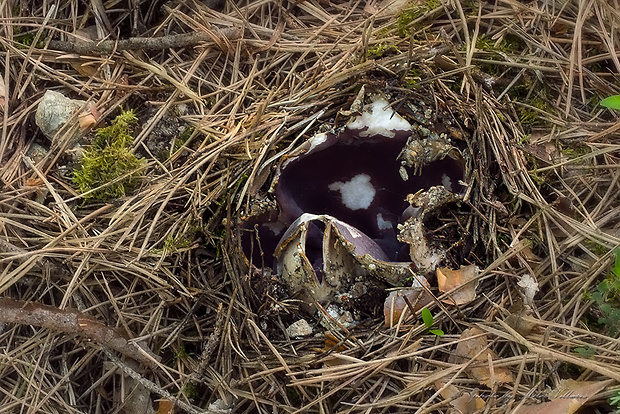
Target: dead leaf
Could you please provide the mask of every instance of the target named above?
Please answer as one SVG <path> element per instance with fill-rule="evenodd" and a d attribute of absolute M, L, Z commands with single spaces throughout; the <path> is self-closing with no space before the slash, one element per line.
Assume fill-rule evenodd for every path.
<path fill-rule="evenodd" d="M 552 401 L 538 404 L 528 405 L 524 405 L 517 410 L 515 414 L 573 414 L 588 400 L 614 382 L 613 380 L 601 381 L 577 381 L 570 379 L 560 381 L 557 389 L 549 392 L 548 396 Z"/>
<path fill-rule="evenodd" d="M 88 104 L 88 108 L 80 113 L 78 116 L 78 121 L 79 125 L 82 130 L 86 130 L 95 125 L 101 115 L 100 111 L 97 108 L 95 104 L 92 102 Z"/>
<path fill-rule="evenodd" d="M 25 181 L 25 186 L 30 187 L 37 187 L 42 186 L 45 184 L 43 180 L 41 178 L 37 177 L 32 177 L 34 178 L 27 178 Z"/>
<path fill-rule="evenodd" d="M 158 400 L 158 408 L 156 414 L 174 414 L 174 403 L 171 401 L 167 399 L 162 399 Z"/>
<path fill-rule="evenodd" d="M 413 306 L 413 311 L 415 312 L 425 306 L 433 300 L 424 288 L 403 288 L 399 290 L 392 291 L 384 301 L 384 307 L 385 327 L 392 327 L 398 324 L 402 317 L 403 321 L 412 314 L 407 302 Z"/>
<path fill-rule="evenodd" d="M 437 268 L 436 272 L 437 274 L 438 287 L 440 292 L 449 293 L 449 298 L 442 300 L 445 304 L 462 305 L 472 302 L 476 297 L 476 291 L 479 281 L 477 278 L 479 274 L 479 268 L 474 265 L 463 266 L 457 270 L 453 270 L 449 268 Z"/>
<path fill-rule="evenodd" d="M 364 12 L 368 14 L 377 15 L 374 17 L 384 17 L 396 14 L 405 8 L 409 4 L 408 0 L 374 0 L 368 1 L 364 7 Z"/>
<path fill-rule="evenodd" d="M 323 348 L 315 348 L 314 350 L 321 353 L 326 352 L 332 352 L 329 356 L 324 362 L 325 366 L 330 366 L 343 365 L 351 362 L 339 357 L 339 353 L 344 351 L 350 348 L 346 345 L 346 341 L 342 341 L 337 337 L 330 332 L 326 332 L 324 335 L 325 337 L 325 344 Z"/>
<path fill-rule="evenodd" d="M 522 294 L 524 295 L 525 303 L 526 305 L 533 306 L 533 301 L 534 297 L 539 290 L 539 286 L 535 279 L 530 275 L 526 273 L 522 276 L 517 285 L 522 288 Z"/>
<path fill-rule="evenodd" d="M 451 384 L 444 388 L 445 383 L 437 380 L 434 384 L 437 390 L 441 390 L 440 395 L 452 405 L 459 414 L 471 414 L 485 407 L 486 403 L 484 400 L 477 395 L 472 395 L 466 392 L 462 392 L 455 386 Z"/>
<path fill-rule="evenodd" d="M 5 100 L 7 95 L 6 87 L 3 76 L 0 76 L 0 111 L 3 111 L 4 109 Z"/>
<path fill-rule="evenodd" d="M 529 335 L 538 325 L 538 324 L 534 322 L 532 318 L 529 317 L 530 313 L 526 310 L 517 313 L 513 313 L 506 318 L 505 321 L 508 325 L 520 334 L 520 335 L 525 336 Z"/>
<path fill-rule="evenodd" d="M 60 60 L 68 63 L 81 75 L 90 77 L 95 75 L 98 69 L 98 65 L 93 65 L 94 61 L 92 57 L 82 56 L 78 54 L 72 54 L 70 55 L 64 55 L 58 58 Z M 98 39 L 97 30 L 95 24 L 76 31 L 74 34 L 79 41 L 97 41 Z"/>
<path fill-rule="evenodd" d="M 475 358 L 475 362 L 472 362 L 466 371 L 468 376 L 479 383 L 491 388 L 496 384 L 510 383 L 514 380 L 511 371 L 506 367 L 493 366 L 492 373 L 490 368 L 493 360 L 497 359 L 496 355 L 492 350 L 488 349 L 488 343 L 487 336 L 481 328 L 474 327 L 464 331 L 460 336 L 460 340 L 453 355 L 449 358 L 452 363 L 466 363 Z"/>

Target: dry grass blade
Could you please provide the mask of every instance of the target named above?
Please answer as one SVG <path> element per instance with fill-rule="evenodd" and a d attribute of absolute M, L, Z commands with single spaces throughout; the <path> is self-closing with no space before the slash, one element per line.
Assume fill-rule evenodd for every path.
<path fill-rule="evenodd" d="M 448 412 L 459 394 L 479 395 L 488 412 L 515 410 L 567 380 L 620 382 L 620 276 L 614 279 L 615 253 L 620 245 L 620 150 L 618 114 L 597 105 L 602 98 L 620 93 L 617 78 L 620 71 L 620 4 L 615 0 L 525 2 L 502 0 L 486 2 L 450 0 L 345 2 L 212 1 L 208 2 L 93 1 L 89 7 L 76 0 L 55 3 L 39 2 L 0 5 L 0 42 L 2 69 L 0 73 L 0 294 L 1 322 L 0 407 L 5 411 L 48 413 L 120 412 L 126 395 L 118 384 L 119 369 L 143 388 L 187 412 Z M 478 266 L 477 289 L 464 301 L 447 304 L 431 278 L 433 327 L 447 333 L 440 337 L 430 333 L 417 314 L 402 319 L 393 330 L 383 326 L 380 309 L 351 308 L 359 323 L 346 327 L 331 316 L 330 326 L 289 295 L 276 274 L 246 264 L 239 243 L 239 223 L 262 203 L 273 203 L 272 184 L 277 170 L 310 136 L 346 125 L 360 89 L 384 96 L 396 112 L 422 127 L 421 113 L 435 123 L 431 132 L 448 136 L 463 157 L 466 171 L 463 202 L 444 209 L 426 223 L 428 236 L 448 250 L 442 267 Z M 139 182 L 122 197 L 95 201 L 88 196 L 122 182 L 136 171 L 126 171 L 86 194 L 79 194 L 73 178 L 84 150 L 98 143 L 92 132 L 79 137 L 79 147 L 72 144 L 69 124 L 51 142 L 34 123 L 38 103 L 48 88 L 90 103 L 102 113 L 95 128 L 105 126 L 123 110 L 134 109 L 139 120 L 126 151 L 142 160 Z M 476 325 L 484 330 L 487 350 L 454 362 L 450 357 L 463 342 L 459 335 Z M 515 382 L 492 384 L 496 399 L 486 396 L 467 375 L 473 368 L 489 374 L 489 385 L 499 371 Z M 155 364 L 136 343 L 145 343 L 160 361 L 156 369 L 141 373 L 117 359 L 116 351 L 150 365 Z M 615 391 L 610 389 L 587 401 L 585 410 L 603 413 Z M 286 328 L 304 318 L 313 334 L 292 338 Z M 514 319 L 528 323 L 522 334 L 510 327 Z M 529 280 L 539 289 L 525 293 L 522 280 Z M 75 336 L 102 345 L 83 348 Z"/>

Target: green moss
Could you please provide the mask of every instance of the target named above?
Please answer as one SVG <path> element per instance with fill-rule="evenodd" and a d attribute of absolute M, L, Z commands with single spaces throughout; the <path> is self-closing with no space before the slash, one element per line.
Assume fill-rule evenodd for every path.
<path fill-rule="evenodd" d="M 78 190 L 82 194 L 85 201 L 94 201 L 105 202 L 125 196 L 137 183 L 141 175 L 140 168 L 144 162 L 130 151 L 133 140 L 132 132 L 133 126 L 137 123 L 137 119 L 133 111 L 127 111 L 122 113 L 113 120 L 110 126 L 97 130 L 93 144 L 86 151 L 80 163 L 80 167 L 73 172 L 73 180 Z"/>
<path fill-rule="evenodd" d="M 191 382 L 187 382 L 183 387 L 182 392 L 185 397 L 191 400 L 197 399 L 201 396 L 198 389 L 196 385 L 195 385 Z"/>
<path fill-rule="evenodd" d="M 526 145 L 530 143 L 531 138 L 531 134 L 524 134 L 519 140 L 519 144 L 522 145 Z"/>
<path fill-rule="evenodd" d="M 14 37 L 14 41 L 19 44 L 24 46 L 29 47 L 33 44 L 35 37 L 35 33 L 33 32 L 25 32 L 23 33 L 15 34 Z M 39 40 L 39 41 L 44 40 L 42 35 Z"/>
<path fill-rule="evenodd" d="M 392 45 L 387 45 L 383 43 L 379 43 L 374 46 L 367 51 L 366 55 L 367 59 L 375 59 L 380 58 L 387 54 L 399 54 L 400 52 L 396 46 Z"/>
<path fill-rule="evenodd" d="M 180 237 L 176 238 L 172 235 L 169 235 L 164 242 L 164 248 L 163 246 L 164 251 L 168 253 L 172 253 L 182 249 L 190 248 L 193 244 L 192 239 L 185 237 Z"/>
<path fill-rule="evenodd" d="M 406 37 L 411 34 L 410 27 L 411 22 L 412 22 L 430 11 L 441 6 L 441 0 L 428 0 L 422 4 L 417 4 L 405 9 L 398 15 L 396 25 L 398 34 L 402 37 Z"/>
<path fill-rule="evenodd" d="M 490 52 L 515 53 L 525 50 L 525 44 L 521 38 L 514 35 L 508 34 L 504 36 L 498 41 L 484 35 L 477 38 L 476 43 L 476 48 L 483 51 Z"/>
<path fill-rule="evenodd" d="M 573 349 L 574 352 L 586 358 L 591 359 L 596 355 L 596 350 L 589 346 L 585 346 L 587 347 L 577 347 Z"/>
<path fill-rule="evenodd" d="M 528 127 L 543 125 L 547 122 L 545 120 L 541 115 L 541 113 L 553 113 L 553 111 L 544 99 L 539 95 L 526 100 L 522 105 L 518 102 L 515 102 L 515 109 L 523 126 Z"/>
<path fill-rule="evenodd" d="M 560 142 L 560 152 L 568 157 L 572 159 L 576 158 L 581 157 L 590 153 L 591 151 L 590 147 L 584 144 L 577 143 L 569 145 L 562 145 Z"/>
<path fill-rule="evenodd" d="M 404 78 L 405 84 L 406 82 L 405 87 L 412 89 L 417 87 L 419 82 L 421 79 L 421 73 L 418 66 L 413 65 L 409 70 Z"/>
<path fill-rule="evenodd" d="M 585 239 L 583 242 L 585 246 L 586 247 L 593 253 L 599 256 L 602 256 L 606 254 L 609 250 L 608 248 L 595 241 L 591 239 Z"/>

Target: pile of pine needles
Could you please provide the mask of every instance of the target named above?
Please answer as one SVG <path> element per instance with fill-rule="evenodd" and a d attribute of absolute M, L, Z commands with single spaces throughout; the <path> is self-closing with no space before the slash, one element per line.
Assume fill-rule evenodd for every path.
<path fill-rule="evenodd" d="M 620 7 L 617 0 L 491 1 L 247 1 L 208 4 L 196 1 L 69 1 L 3 3 L 0 22 L 2 126 L 0 149 L 0 402 L 1 412 L 50 413 L 172 412 L 171 405 L 184 412 L 448 412 L 455 408 L 444 392 L 449 387 L 485 398 L 487 412 L 516 412 L 524 404 L 539 403 L 565 379 L 620 382 L 620 342 L 612 311 L 620 301 L 604 288 L 614 283 L 614 251 L 620 246 L 619 115 L 597 105 L 602 98 L 619 93 Z M 473 263 L 482 268 L 476 300 L 459 308 L 431 304 L 436 326 L 447 334 L 441 337 L 429 334 L 417 315 L 394 328 L 385 328 L 380 313 L 348 331 L 315 326 L 315 335 L 303 339 L 288 338 L 285 327 L 304 316 L 292 302 L 256 293 L 255 272 L 246 267 L 234 236 L 240 215 L 268 190 L 275 169 L 284 156 L 319 129 L 343 125 L 338 112 L 349 108 L 362 84 L 397 105 L 424 95 L 453 112 L 454 122 L 470 132 L 464 150 L 468 165 L 466 214 L 459 216 L 469 244 L 455 265 Z M 143 159 L 141 183 L 123 198 L 95 203 L 77 192 L 73 177 L 79 150 L 67 132 L 49 141 L 34 124 L 37 105 L 48 88 L 93 104 L 101 114 L 95 129 L 107 125 L 123 110 L 133 109 L 139 119 L 132 150 Z M 465 329 L 482 328 L 494 362 L 450 360 Z M 494 382 L 492 368 L 489 388 L 467 375 L 471 364 L 508 368 L 515 379 L 509 383 Z M 609 399 L 620 392 L 613 386 L 589 398 L 590 412 L 607 412 Z M 539 284 L 531 306 L 524 306 L 519 282 L 527 273 Z M 46 149 L 36 160 L 29 150 L 36 144 Z M 91 26 L 98 35 L 89 41 L 81 30 Z M 81 146 L 93 141 L 90 133 L 83 134 Z"/>

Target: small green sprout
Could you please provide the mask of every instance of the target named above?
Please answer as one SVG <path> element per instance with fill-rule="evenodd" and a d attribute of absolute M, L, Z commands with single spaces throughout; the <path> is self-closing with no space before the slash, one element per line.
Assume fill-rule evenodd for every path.
<path fill-rule="evenodd" d="M 620 110 L 620 95 L 613 95 L 602 100 L 600 103 L 601 106 L 611 109 Z"/>
<path fill-rule="evenodd" d="M 411 32 L 410 23 L 425 14 L 441 6 L 441 2 L 437 0 L 428 0 L 422 4 L 415 2 L 410 2 L 409 7 L 401 11 L 397 17 L 396 27 L 398 34 L 402 37 L 410 36 Z"/>
<path fill-rule="evenodd" d="M 598 319 L 598 323 L 606 327 L 609 335 L 615 338 L 620 332 L 620 248 L 616 248 L 613 252 L 615 259 L 611 269 L 607 277 L 596 286 L 596 290 L 591 295 L 592 300 L 596 303 L 602 315 Z"/>
<path fill-rule="evenodd" d="M 440 329 L 431 329 L 434 319 L 429 309 L 424 307 L 421 311 L 421 313 L 424 324 L 429 332 L 437 336 L 443 336 L 444 332 Z"/>
<path fill-rule="evenodd" d="M 619 388 L 615 390 L 615 394 L 611 397 L 610 397 L 609 401 L 610 405 L 615 406 L 615 407 L 617 410 L 617 412 L 620 412 L 620 388 Z"/>

